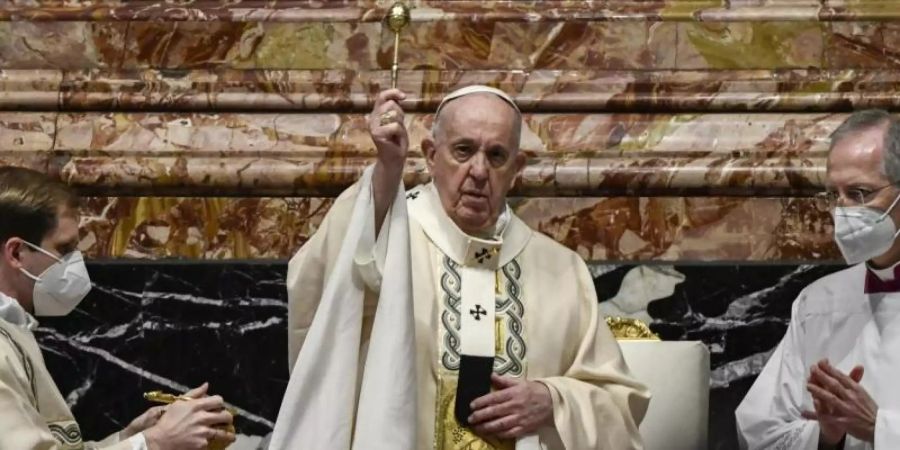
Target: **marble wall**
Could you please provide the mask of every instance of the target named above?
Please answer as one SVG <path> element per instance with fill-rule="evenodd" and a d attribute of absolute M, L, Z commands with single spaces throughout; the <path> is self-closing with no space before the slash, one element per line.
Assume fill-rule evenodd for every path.
<path fill-rule="evenodd" d="M 71 318 L 43 321 L 38 334 L 50 367 L 88 436 L 111 432 L 147 406 L 139 396 L 147 389 L 181 390 L 206 379 L 239 410 L 238 428 L 248 449 L 270 430 L 287 380 L 284 275 L 286 261 L 317 228 L 335 196 L 371 162 L 374 149 L 365 132 L 365 117 L 378 91 L 389 85 L 394 36 L 379 22 L 391 2 L 379 0 L 176 2 L 146 1 L 0 0 L 0 163 L 34 167 L 77 187 L 84 195 L 81 249 L 94 260 L 90 268 L 98 286 Z M 428 180 L 418 144 L 428 131 L 435 106 L 448 91 L 474 82 L 495 85 L 512 94 L 525 112 L 522 144 L 531 159 L 514 190 L 513 208 L 531 226 L 578 252 L 590 263 L 604 312 L 644 318 L 665 339 L 702 339 L 712 353 L 710 449 L 736 448 L 733 411 L 786 328 L 792 300 L 806 283 L 841 268 L 830 217 L 809 196 L 823 187 L 828 135 L 853 108 L 899 108 L 900 12 L 882 3 L 829 0 L 473 1 L 412 0 L 412 25 L 401 35 L 400 80 L 413 148 L 405 178 L 409 185 Z"/>
<path fill-rule="evenodd" d="M 835 262 L 841 258 L 831 238 L 833 227 L 828 212 L 821 211 L 810 198 L 668 197 L 606 197 L 552 198 L 512 198 L 510 204 L 529 226 L 548 235 L 582 255 L 588 262 L 607 261 L 705 261 L 759 263 L 812 261 Z M 288 259 L 317 228 L 332 202 L 330 198 L 309 197 L 257 198 L 101 197 L 86 199 L 83 209 L 81 250 L 93 258 L 184 258 L 204 260 L 254 259 Z"/>

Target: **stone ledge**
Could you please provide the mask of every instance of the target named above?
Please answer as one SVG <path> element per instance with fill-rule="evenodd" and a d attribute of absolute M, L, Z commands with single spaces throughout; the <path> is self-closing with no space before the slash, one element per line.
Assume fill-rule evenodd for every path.
<path fill-rule="evenodd" d="M 373 161 L 374 151 L 363 114 L 114 113 L 0 113 L 0 162 L 38 167 L 96 195 L 125 195 L 332 196 L 355 181 L 362 169 Z M 729 195 L 804 196 L 822 188 L 829 133 L 845 118 L 846 114 L 525 114 L 521 146 L 531 159 L 514 193 L 523 196 L 636 196 Z M 433 123 L 431 114 L 410 113 L 405 117 L 411 144 L 409 183 L 420 182 L 427 178 L 419 146 Z"/>
<path fill-rule="evenodd" d="M 407 1 L 412 8 L 411 20 L 415 22 L 487 20 L 531 22 L 546 21 L 789 21 L 897 20 L 900 16 L 900 10 L 892 8 L 888 0 L 871 1 L 860 4 L 839 0 L 794 0 L 790 1 L 764 0 L 729 2 L 718 0 L 667 0 L 586 2 L 568 0 L 518 1 L 514 2 L 459 0 L 449 1 L 429 0 Z M 193 0 L 181 1 L 177 5 L 158 1 L 105 1 L 101 6 L 85 0 L 63 1 L 57 0 L 43 1 L 38 7 L 34 1 L 10 1 L 0 2 L 0 20 L 58 21 L 197 21 L 242 22 L 376 22 L 381 20 L 392 1 L 384 0 L 329 0 L 321 2 L 240 0 L 222 1 Z"/>
<path fill-rule="evenodd" d="M 400 88 L 410 95 L 403 106 L 410 112 L 432 112 L 446 93 L 468 84 L 490 84 L 511 93 L 524 111 L 536 112 L 619 111 L 694 111 L 717 112 L 740 111 L 780 111 L 784 112 L 841 111 L 871 107 L 900 108 L 900 72 L 892 70 L 797 70 L 741 70 L 716 72 L 703 70 L 613 71 L 508 70 L 486 71 L 446 70 L 403 70 L 400 75 Z M 67 71 L 55 70 L 0 70 L 0 110 L 66 111 L 223 111 L 364 112 L 370 110 L 378 92 L 391 84 L 389 71 L 311 70 L 222 70 Z"/>

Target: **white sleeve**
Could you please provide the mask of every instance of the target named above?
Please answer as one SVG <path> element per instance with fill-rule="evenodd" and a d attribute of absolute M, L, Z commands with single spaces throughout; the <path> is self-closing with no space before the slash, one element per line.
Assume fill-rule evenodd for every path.
<path fill-rule="evenodd" d="M 381 228 L 376 240 L 374 233 L 375 228 L 374 215 L 370 214 L 367 219 L 369 222 L 364 230 L 354 255 L 354 265 L 357 272 L 365 284 L 372 292 L 379 293 L 381 288 L 381 283 L 384 271 L 384 267 L 387 255 L 390 228 L 387 223 L 387 219 L 391 217 L 393 203 L 386 214 L 385 224 Z M 374 194 L 370 194 L 371 210 L 374 210 Z M 400 188 L 402 193 L 403 184 Z"/>
<path fill-rule="evenodd" d="M 756 450 L 768 449 L 777 450 L 784 449 L 817 450 L 820 431 L 818 422 L 804 419 L 801 414 L 804 409 L 812 409 L 804 405 L 806 381 L 808 377 L 808 370 L 802 354 L 802 345 L 804 337 L 803 325 L 797 319 L 797 310 L 801 300 L 799 299 L 794 303 L 791 322 L 784 337 L 770 358 L 765 367 L 736 411 L 736 417 L 740 447 L 744 449 Z"/>
<path fill-rule="evenodd" d="M 882 449 L 893 448 L 900 440 L 900 411 L 885 409 L 879 409 L 876 419 L 874 445 L 875 449 Z"/>
<path fill-rule="evenodd" d="M 148 450 L 148 448 L 145 437 L 144 437 L 143 433 L 138 433 L 125 440 L 130 443 L 132 450 Z"/>

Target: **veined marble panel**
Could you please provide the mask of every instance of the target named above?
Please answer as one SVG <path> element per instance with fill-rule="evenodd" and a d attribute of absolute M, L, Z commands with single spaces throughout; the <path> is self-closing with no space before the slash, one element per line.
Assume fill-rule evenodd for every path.
<path fill-rule="evenodd" d="M 833 227 L 830 215 L 818 209 L 809 198 L 740 198 L 702 197 L 674 198 L 619 197 L 615 198 L 515 198 L 509 203 L 527 224 L 577 252 L 588 261 L 752 261 L 756 262 L 839 261 L 840 255 L 832 240 Z M 288 259 L 315 232 L 333 201 L 329 198 L 162 198 L 101 197 L 86 199 L 83 209 L 80 248 L 91 258 L 173 258 L 206 260 L 249 259 Z"/>
<path fill-rule="evenodd" d="M 745 20 L 887 20 L 898 17 L 898 12 L 885 2 L 862 2 L 838 0 L 645 0 L 640 2 L 616 0 L 592 3 L 575 0 L 519 0 L 514 2 L 494 0 L 481 1 L 467 0 L 410 0 L 405 3 L 412 7 L 412 21 L 472 20 L 541 21 L 567 21 L 590 20 L 613 21 L 642 21 Z M 5 0 L 0 3 L 0 20 L 77 20 L 110 21 L 143 20 L 178 21 L 295 22 L 318 21 L 340 22 L 349 21 L 379 21 L 385 15 L 386 9 L 392 2 L 377 0 L 330 0 L 323 2 L 232 0 L 226 3 L 192 0 L 178 2 L 111 0 L 98 3 L 87 0 Z"/>
<path fill-rule="evenodd" d="M 558 21 L 485 19 L 467 20 L 458 16 L 446 16 L 453 20 L 415 21 L 401 34 L 399 58 L 400 70 L 520 70 L 524 71 L 547 70 L 732 70 L 893 68 L 893 29 L 891 24 L 874 21 L 828 22 L 814 18 L 782 20 L 706 20 L 702 15 L 688 21 L 624 21 L 594 20 Z M 152 69 L 188 71 L 201 69 L 389 71 L 393 56 L 394 34 L 378 21 L 357 20 L 330 21 L 320 18 L 316 20 L 295 22 L 202 20 L 172 21 L 0 21 L 0 68 L 30 70 L 96 70 L 129 71 Z M 875 62 L 882 53 L 888 62 Z"/>

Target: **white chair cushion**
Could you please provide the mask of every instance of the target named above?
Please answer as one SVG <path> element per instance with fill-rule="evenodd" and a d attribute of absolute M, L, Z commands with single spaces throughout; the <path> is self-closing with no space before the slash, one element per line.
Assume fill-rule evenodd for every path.
<path fill-rule="evenodd" d="M 652 396 L 648 411 L 640 426 L 646 450 L 702 450 L 707 448 L 708 411 L 710 366 L 708 348 L 700 341 L 677 341 L 623 340 L 619 343 L 625 359 L 635 378 L 647 386 Z"/>

